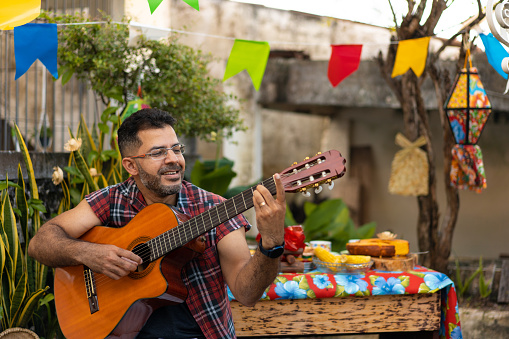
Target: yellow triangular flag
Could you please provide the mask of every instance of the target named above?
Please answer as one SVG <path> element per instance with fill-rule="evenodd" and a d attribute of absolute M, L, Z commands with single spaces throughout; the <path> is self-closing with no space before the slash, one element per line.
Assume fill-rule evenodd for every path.
<path fill-rule="evenodd" d="M 428 48 L 430 37 L 426 37 L 422 38 L 405 40 L 399 42 L 393 70 L 391 78 L 406 73 L 408 69 L 412 69 L 417 77 L 420 77 L 424 70 L 428 53 Z"/>

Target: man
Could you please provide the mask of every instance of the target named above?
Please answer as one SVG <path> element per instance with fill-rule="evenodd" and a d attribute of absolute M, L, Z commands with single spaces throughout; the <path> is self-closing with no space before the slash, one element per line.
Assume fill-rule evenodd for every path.
<path fill-rule="evenodd" d="M 119 279 L 136 270 L 143 260 L 132 252 L 113 245 L 97 244 L 76 239 L 95 226 L 100 225 L 115 227 L 123 227 L 145 206 L 155 203 L 162 203 L 174 206 L 192 217 L 201 213 L 222 201 L 221 197 L 202 190 L 183 180 L 185 167 L 184 150 L 173 128 L 175 121 L 168 113 L 157 109 L 142 109 L 125 120 L 118 131 L 118 142 L 124 167 L 131 176 L 127 181 L 90 194 L 74 208 L 61 214 L 44 224 L 30 242 L 29 255 L 52 268 L 84 264 L 95 272 L 104 274 L 112 279 Z M 185 303 L 158 308 L 149 319 L 137 338 L 234 338 L 235 334 L 226 289 L 227 284 L 237 300 L 247 306 L 253 306 L 276 276 L 280 259 L 271 254 L 270 250 L 284 247 L 284 218 L 286 206 L 283 186 L 277 173 L 274 177 L 277 190 L 276 198 L 264 187 L 259 185 L 253 193 L 253 203 L 255 207 L 257 226 L 262 238 L 258 249 L 252 257 L 245 239 L 245 232 L 250 226 L 243 216 L 237 216 L 205 234 L 207 248 L 202 255 L 192 260 L 184 267 L 182 278 L 188 290 L 188 296 Z"/>

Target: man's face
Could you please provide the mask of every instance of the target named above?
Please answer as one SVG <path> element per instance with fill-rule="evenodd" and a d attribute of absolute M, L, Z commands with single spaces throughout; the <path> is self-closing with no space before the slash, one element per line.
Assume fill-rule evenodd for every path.
<path fill-rule="evenodd" d="M 155 194 L 161 197 L 177 194 L 181 189 L 185 168 L 185 161 L 182 154 L 176 155 L 172 150 L 168 150 L 168 154 L 165 158 L 158 160 L 153 160 L 150 156 L 134 159 L 137 165 L 139 178 L 141 182 L 144 186 Z M 169 148 L 179 143 L 177 136 L 172 127 L 166 126 L 166 128 L 142 130 L 138 134 L 142 144 L 138 151 L 138 155 L 149 153 L 158 149 L 165 148 Z"/>

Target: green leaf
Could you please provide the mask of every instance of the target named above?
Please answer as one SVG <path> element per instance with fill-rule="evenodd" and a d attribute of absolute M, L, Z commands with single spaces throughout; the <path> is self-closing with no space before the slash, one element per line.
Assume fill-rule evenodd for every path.
<path fill-rule="evenodd" d="M 20 316 L 22 312 L 21 308 L 26 295 L 27 295 L 27 279 L 26 272 L 25 270 L 19 280 L 14 280 L 16 287 L 13 295 L 11 301 L 10 309 L 9 311 L 12 317 L 11 320 L 11 326 L 13 327 L 17 326 Z"/>
<path fill-rule="evenodd" d="M 213 168 L 214 163 L 208 162 L 201 162 L 197 160 L 194 165 L 191 174 L 191 181 L 196 185 L 204 189 L 222 196 L 225 194 L 232 180 L 237 174 L 232 170 L 233 162 L 223 159 L 219 163 L 220 168 Z"/>
<path fill-rule="evenodd" d="M 64 85 L 71 79 L 74 73 L 73 69 L 66 67 L 60 67 L 60 72 L 59 72 L 61 80 L 61 84 Z"/>
<path fill-rule="evenodd" d="M 98 126 L 101 132 L 105 134 L 108 134 L 110 129 L 109 128 L 108 124 L 106 123 L 99 123 Z"/>
<path fill-rule="evenodd" d="M 50 287 L 46 287 L 37 291 L 30 296 L 26 302 L 21 312 L 17 322 L 16 326 L 24 328 L 28 326 L 29 322 L 39 305 L 39 301 L 43 298 L 45 293 Z M 50 297 L 44 302 L 47 302 L 54 299 L 53 295 L 51 293 L 45 297 Z"/>
<path fill-rule="evenodd" d="M 112 115 L 115 115 L 119 107 L 115 106 L 110 106 L 106 108 L 101 115 L 101 120 L 104 124 L 105 123 L 109 120 Z"/>
<path fill-rule="evenodd" d="M 20 261 L 19 258 L 21 255 L 19 252 L 19 240 L 15 217 L 9 197 L 7 194 L 2 194 L 2 205 L 1 218 L 0 218 L 3 222 L 3 230 L 5 233 L 6 239 L 6 247 L 9 256 L 12 260 L 7 260 L 7 268 L 11 276 L 15 278 L 17 270 L 17 266 Z"/>
<path fill-rule="evenodd" d="M 19 185 L 13 182 L 9 181 L 0 181 L 0 190 L 3 190 L 9 187 L 22 188 Z"/>
<path fill-rule="evenodd" d="M 19 186 L 16 190 L 15 198 L 17 207 L 20 212 L 19 217 L 20 224 L 22 233 L 26 239 L 30 239 L 28 232 L 28 206 L 25 191 L 25 184 L 21 167 L 21 164 L 18 164 L 18 174 Z"/>
<path fill-rule="evenodd" d="M 72 175 L 74 175 L 79 177 L 83 177 L 83 176 L 79 170 L 79 169 L 70 166 L 66 166 L 65 168 L 64 166 L 64 170 L 68 173 Z"/>
<path fill-rule="evenodd" d="M 356 228 L 355 231 L 355 236 L 351 238 L 354 239 L 365 239 L 372 238 L 374 235 L 376 231 L 376 224 L 375 222 L 371 222 Z"/>
<path fill-rule="evenodd" d="M 27 172 L 29 179 L 29 183 L 30 187 L 31 197 L 37 200 L 39 197 L 36 180 L 35 179 L 35 175 L 31 159 L 29 153 L 28 149 L 25 143 L 21 133 L 17 125 L 15 125 L 14 128 L 24 159 Z"/>

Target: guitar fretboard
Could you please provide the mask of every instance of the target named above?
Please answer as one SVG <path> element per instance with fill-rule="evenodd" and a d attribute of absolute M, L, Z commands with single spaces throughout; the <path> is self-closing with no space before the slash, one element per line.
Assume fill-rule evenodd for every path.
<path fill-rule="evenodd" d="M 253 194 L 257 185 L 254 186 L 215 206 L 197 216 L 150 240 L 146 244 L 151 248 L 151 255 L 150 260 L 153 261 L 179 247 L 223 223 L 253 207 Z M 271 177 L 259 183 L 268 189 L 272 195 L 276 194 L 275 180 Z"/>

